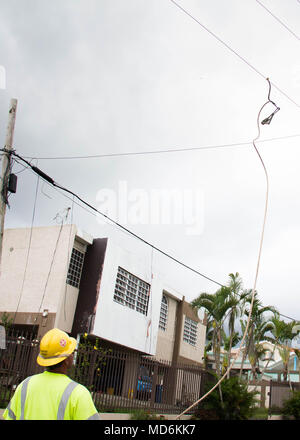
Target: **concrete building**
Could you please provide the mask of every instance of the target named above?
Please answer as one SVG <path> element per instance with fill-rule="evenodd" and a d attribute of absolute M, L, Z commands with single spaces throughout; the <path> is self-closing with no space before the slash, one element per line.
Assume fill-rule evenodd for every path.
<path fill-rule="evenodd" d="M 94 238 L 72 225 L 44 227 L 5 230 L 3 248 L 2 271 L 0 278 L 0 316 L 5 312 L 9 314 L 17 327 L 34 330 L 39 338 L 51 328 L 57 327 L 76 337 L 80 334 L 87 333 L 98 337 L 110 346 L 144 354 L 173 363 L 182 362 L 201 365 L 204 353 L 206 325 L 191 308 L 183 295 L 165 284 L 160 274 L 152 270 L 151 255 L 139 253 L 128 245 L 128 249 L 122 248 L 110 238 Z"/>
<path fill-rule="evenodd" d="M 6 229 L 4 233 L 2 261 L 0 280 L 0 315 L 4 312 L 9 314 L 17 328 L 21 328 L 36 332 L 37 336 L 42 336 L 45 332 L 54 327 L 61 328 L 67 332 L 71 332 L 79 291 L 79 280 L 76 271 L 78 267 L 79 261 L 83 261 L 88 246 L 92 244 L 93 238 L 80 230 L 74 225 L 67 225 L 63 227 L 59 226 L 11 229 Z"/>

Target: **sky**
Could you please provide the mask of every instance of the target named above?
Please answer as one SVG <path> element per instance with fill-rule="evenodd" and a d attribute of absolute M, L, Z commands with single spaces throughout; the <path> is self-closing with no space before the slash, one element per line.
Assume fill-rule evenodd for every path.
<path fill-rule="evenodd" d="M 299 125 L 300 111 L 299 0 L 210 0 L 112 0 L 0 0 L 0 139 L 4 146 L 10 99 L 15 97 L 18 101 L 13 147 L 19 155 L 27 158 L 56 181 L 146 241 L 220 284 L 227 284 L 229 273 L 239 273 L 247 289 L 253 288 L 258 259 L 266 197 L 266 179 L 264 169 L 252 143 L 254 139 L 265 165 L 269 180 L 268 210 L 256 289 L 263 304 L 276 306 L 281 314 L 300 321 L 299 295 L 300 291 L 299 250 L 300 244 L 300 129 Z M 64 216 L 67 208 L 72 208 L 65 223 L 73 222 L 94 237 L 110 237 L 122 246 L 133 247 L 139 252 L 151 255 L 153 267 L 190 302 L 202 292 L 215 293 L 219 285 L 179 265 L 99 216 L 74 202 L 70 196 L 52 187 L 20 164 L 15 163 L 13 169 L 18 177 L 17 194 L 11 194 L 5 220 L 5 228 L 55 225 Z M 269 87 L 267 77 L 272 83 L 270 98 L 280 109 L 268 125 L 257 124 L 258 112 L 268 100 Z M 260 121 L 275 110 L 270 102 L 262 110 Z"/>

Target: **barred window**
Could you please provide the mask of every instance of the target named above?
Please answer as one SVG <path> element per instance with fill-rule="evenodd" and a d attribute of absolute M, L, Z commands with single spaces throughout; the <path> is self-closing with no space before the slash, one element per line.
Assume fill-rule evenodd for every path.
<path fill-rule="evenodd" d="M 84 259 L 84 253 L 81 252 L 74 248 L 73 248 L 70 261 L 67 277 L 66 283 L 74 287 L 79 288 L 82 270 Z"/>
<path fill-rule="evenodd" d="M 184 341 L 194 346 L 196 345 L 197 337 L 197 322 L 196 322 L 191 319 L 187 317 L 185 317 L 184 327 L 183 338 Z"/>
<path fill-rule="evenodd" d="M 150 290 L 150 285 L 120 267 L 118 267 L 117 277 L 116 282 L 113 300 L 119 303 L 141 313 L 147 315 Z"/>
<path fill-rule="evenodd" d="M 164 331 L 166 331 L 167 323 L 168 305 L 168 301 L 165 295 L 162 296 L 162 297 L 160 313 L 159 324 L 159 328 Z"/>

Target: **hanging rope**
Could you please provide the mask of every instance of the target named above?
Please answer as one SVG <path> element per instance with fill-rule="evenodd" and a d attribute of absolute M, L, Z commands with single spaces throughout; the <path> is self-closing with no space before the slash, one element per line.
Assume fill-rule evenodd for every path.
<path fill-rule="evenodd" d="M 262 110 L 269 104 L 273 104 L 276 108 L 274 112 L 267 118 L 261 122 L 263 125 L 267 123 L 268 124 L 270 123 L 274 115 L 279 109 L 274 102 L 270 100 L 271 84 L 268 77 L 267 79 L 269 86 L 268 98 L 267 100 L 260 109 L 257 118 L 257 123 L 258 133 L 256 137 L 252 142 L 256 152 L 258 155 L 263 167 L 265 173 L 266 181 L 266 188 L 265 203 L 263 224 L 260 242 L 256 271 L 254 284 L 251 295 L 251 301 L 248 319 L 247 323 L 240 346 L 237 352 L 236 356 L 233 360 L 228 369 L 225 373 L 213 387 L 204 395 L 190 406 L 184 411 L 175 418 L 178 419 L 187 412 L 202 401 L 218 387 L 227 376 L 233 367 L 244 345 L 246 337 L 247 336 L 251 319 L 258 275 L 260 263 L 265 228 L 267 213 L 268 204 L 269 186 L 269 180 L 267 170 L 264 163 L 262 158 L 257 148 L 255 143 L 259 139 L 260 135 L 260 126 L 259 122 Z"/>

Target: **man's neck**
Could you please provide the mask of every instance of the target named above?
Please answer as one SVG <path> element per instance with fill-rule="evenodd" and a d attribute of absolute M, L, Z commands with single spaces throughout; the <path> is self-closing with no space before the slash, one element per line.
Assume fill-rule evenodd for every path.
<path fill-rule="evenodd" d="M 51 373 L 60 374 L 68 375 L 67 374 L 67 373 L 66 369 L 60 368 L 53 370 L 45 370 Z"/>

